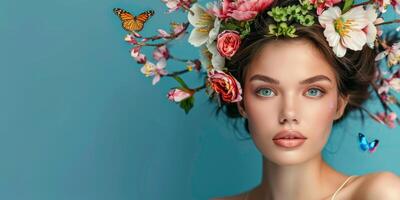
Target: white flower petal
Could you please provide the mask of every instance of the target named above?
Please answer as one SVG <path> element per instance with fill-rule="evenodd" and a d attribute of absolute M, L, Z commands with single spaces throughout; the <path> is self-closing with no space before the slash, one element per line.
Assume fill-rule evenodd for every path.
<path fill-rule="evenodd" d="M 208 51 L 212 54 L 212 56 L 211 63 L 214 69 L 222 70 L 225 64 L 225 58 L 220 55 L 218 51 L 216 46 L 216 42 L 214 42 L 207 44 Z"/>
<path fill-rule="evenodd" d="M 337 33 L 332 24 L 327 24 L 327 25 L 323 33 L 324 33 L 325 37 L 326 37 L 329 44 L 329 46 L 334 47 L 332 46 L 337 46 L 339 42 L 340 38 L 339 34 Z"/>
<path fill-rule="evenodd" d="M 221 21 L 217 18 L 215 18 L 214 25 L 214 27 L 210 30 L 209 35 L 208 43 L 211 43 L 212 42 L 217 38 L 219 31 L 221 23 Z"/>
<path fill-rule="evenodd" d="M 354 30 L 350 30 L 343 38 L 342 36 L 342 41 L 344 46 L 355 51 L 361 50 L 362 48 L 366 43 L 366 36 L 364 32 L 360 30 L 361 31 Z"/>
<path fill-rule="evenodd" d="M 347 50 L 339 41 L 338 45 L 334 46 L 333 49 L 334 52 L 337 57 L 343 57 L 345 54 Z"/>
<path fill-rule="evenodd" d="M 324 27 L 328 24 L 332 24 L 334 20 L 338 18 L 341 14 L 341 9 L 339 7 L 335 6 L 333 7 L 331 7 L 326 10 L 320 15 L 318 17 L 319 23 Z"/>
<path fill-rule="evenodd" d="M 368 6 L 367 4 L 366 10 L 366 14 L 369 21 L 369 22 L 373 22 L 372 23 L 376 20 L 378 15 L 377 16 L 376 10 L 373 5 L 369 4 Z"/>
<path fill-rule="evenodd" d="M 367 14 L 363 7 L 362 6 L 358 6 L 351 9 L 342 15 L 342 16 L 346 21 L 349 20 L 353 20 L 353 22 L 351 22 L 351 29 L 361 29 L 368 25 L 369 21 L 368 20 Z"/>
<path fill-rule="evenodd" d="M 375 39 L 376 39 L 377 31 L 377 29 L 375 25 L 371 23 L 367 26 L 366 31 L 367 31 L 366 40 L 367 43 L 370 48 L 373 48 Z"/>
<path fill-rule="evenodd" d="M 192 5 L 193 6 L 189 9 L 193 11 L 194 15 L 191 14 L 191 12 L 188 12 L 188 19 L 191 25 L 192 24 L 195 28 L 202 27 L 208 26 L 213 24 L 214 20 L 213 16 L 212 16 L 206 12 L 204 8 L 197 3 L 196 3 Z"/>
<path fill-rule="evenodd" d="M 188 39 L 188 42 L 193 45 L 193 46 L 198 47 L 205 43 L 208 39 L 209 32 L 204 30 L 207 30 L 204 28 L 196 28 L 192 30 L 190 35 Z"/>

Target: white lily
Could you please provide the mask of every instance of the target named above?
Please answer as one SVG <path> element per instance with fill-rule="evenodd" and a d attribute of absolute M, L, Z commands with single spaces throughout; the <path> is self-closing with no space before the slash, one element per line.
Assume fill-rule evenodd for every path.
<path fill-rule="evenodd" d="M 197 3 L 196 3 L 189 9 L 193 11 L 194 15 L 192 15 L 189 11 L 188 14 L 188 20 L 190 24 L 194 26 L 194 29 L 192 30 L 190 35 L 188 39 L 188 42 L 194 46 L 197 47 L 201 46 L 209 40 L 209 35 L 210 31 L 214 28 L 215 18 L 215 17 L 206 12 L 206 10 L 201 6 Z"/>
<path fill-rule="evenodd" d="M 208 42 L 206 46 L 207 46 L 209 52 L 212 54 L 211 63 L 214 69 L 221 70 L 221 72 L 225 64 L 225 58 L 220 55 L 217 49 L 216 45 L 216 41 L 212 41 L 214 42 Z"/>
<path fill-rule="evenodd" d="M 355 51 L 361 50 L 367 41 L 367 35 L 361 30 L 368 25 L 369 21 L 365 10 L 361 6 L 355 7 L 343 14 L 342 15 L 341 10 L 338 6 L 333 6 L 324 11 L 318 18 L 320 23 L 325 29 L 324 34 L 327 39 L 329 46 L 333 47 L 333 51 L 338 57 L 342 57 L 345 55 L 347 48 L 351 49 Z"/>

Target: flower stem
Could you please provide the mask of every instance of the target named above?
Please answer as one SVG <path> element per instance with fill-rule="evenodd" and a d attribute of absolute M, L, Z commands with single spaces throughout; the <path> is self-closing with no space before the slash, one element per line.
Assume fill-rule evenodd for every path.
<path fill-rule="evenodd" d="M 165 76 L 170 76 L 171 77 L 183 74 L 189 71 L 188 69 L 183 69 L 185 70 L 177 71 L 170 73 L 166 74 Z"/>
<path fill-rule="evenodd" d="M 181 62 L 185 62 L 184 63 L 192 61 L 193 60 L 188 59 L 184 59 L 178 58 L 174 56 L 173 57 L 170 53 L 169 56 L 172 60 L 173 59 Z"/>
<path fill-rule="evenodd" d="M 186 10 L 192 14 L 190 15 L 194 15 L 194 13 L 191 9 L 190 11 L 190 7 L 189 9 L 186 5 L 182 5 L 182 7 L 185 11 Z"/>
<path fill-rule="evenodd" d="M 143 42 L 141 42 L 137 45 L 144 46 L 160 46 L 164 45 L 168 43 L 179 36 L 180 35 L 186 31 L 189 26 L 189 22 L 185 22 L 184 24 L 183 22 L 183 29 L 180 31 L 171 35 L 172 36 L 164 37 L 160 36 L 162 35 L 151 36 L 153 37 L 146 37 L 142 39 L 152 40 L 151 41 L 157 40 L 163 38 L 168 40 L 162 43 L 150 44 Z"/>
<path fill-rule="evenodd" d="M 206 88 L 206 84 L 204 84 L 201 86 L 193 89 L 196 91 L 196 92 L 201 90 L 205 88 Z"/>

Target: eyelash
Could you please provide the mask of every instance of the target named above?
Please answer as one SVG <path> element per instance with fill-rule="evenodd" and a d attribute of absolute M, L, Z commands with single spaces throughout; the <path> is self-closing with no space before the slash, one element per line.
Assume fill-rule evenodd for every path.
<path fill-rule="evenodd" d="M 306 91 L 310 91 L 310 90 L 314 89 L 318 90 L 321 94 L 319 97 L 320 97 L 324 96 L 326 92 L 324 90 L 317 87 L 311 87 L 313 88 L 308 88 L 310 89 Z M 260 88 L 256 90 L 256 94 L 259 94 L 260 91 L 264 89 L 268 89 L 272 91 L 270 88 Z M 259 96 L 266 97 L 262 95 L 261 95 Z M 315 96 L 317 97 L 319 96 Z"/>

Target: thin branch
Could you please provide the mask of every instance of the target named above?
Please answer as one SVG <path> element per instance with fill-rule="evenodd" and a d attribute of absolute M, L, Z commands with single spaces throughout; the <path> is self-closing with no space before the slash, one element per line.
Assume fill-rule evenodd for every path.
<path fill-rule="evenodd" d="M 178 58 L 174 56 L 173 57 L 170 53 L 169 56 L 169 58 L 182 62 L 184 62 L 184 63 L 192 61 L 193 60 L 188 59 L 184 59 Z"/>
<path fill-rule="evenodd" d="M 199 87 L 193 89 L 196 91 L 196 92 L 201 90 L 205 88 L 206 88 L 206 84 L 203 85 Z"/>
<path fill-rule="evenodd" d="M 160 38 L 169 39 L 166 42 L 155 44 L 139 43 L 140 46 L 161 46 L 166 44 L 179 36 L 186 31 L 189 25 L 189 22 L 185 22 L 184 24 L 183 22 L 183 29 L 180 31 L 176 33 L 174 33 L 170 36 L 164 37 L 160 35 L 153 36 L 151 37 L 146 37 L 142 39 L 144 39 L 153 41 L 155 40 L 162 39 Z"/>
<path fill-rule="evenodd" d="M 400 23 L 400 19 L 396 19 L 396 20 L 389 21 L 380 23 L 379 24 L 375 24 L 375 26 L 386 25 L 387 24 L 396 23 Z"/>

